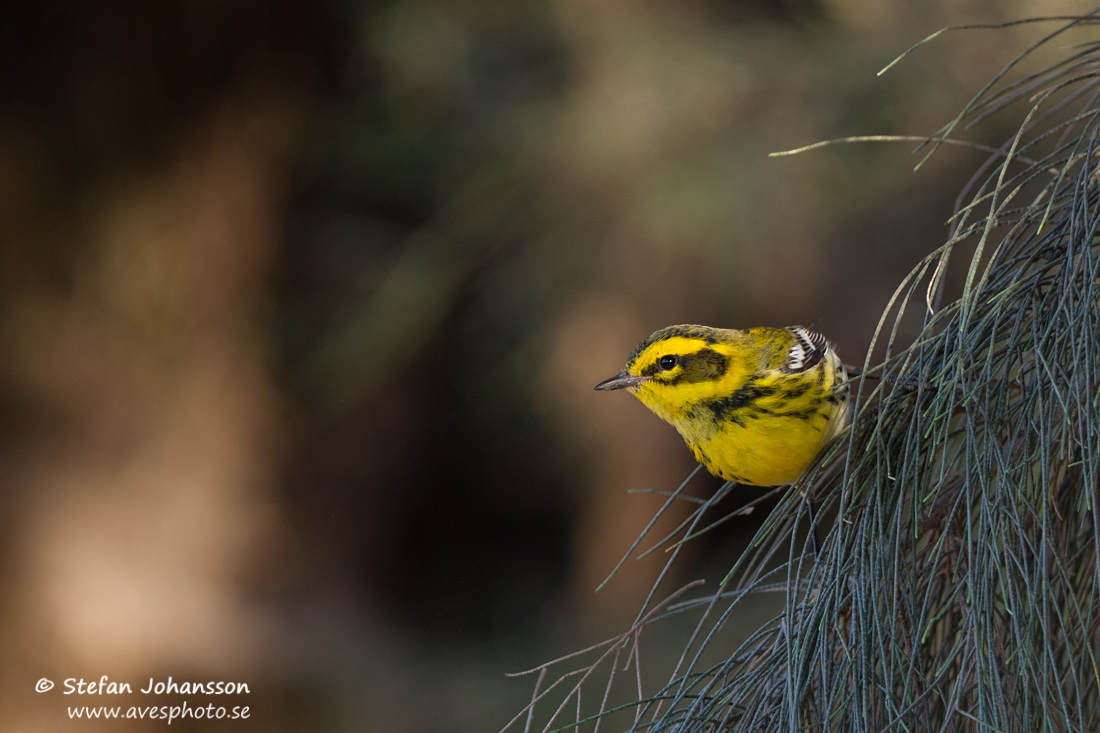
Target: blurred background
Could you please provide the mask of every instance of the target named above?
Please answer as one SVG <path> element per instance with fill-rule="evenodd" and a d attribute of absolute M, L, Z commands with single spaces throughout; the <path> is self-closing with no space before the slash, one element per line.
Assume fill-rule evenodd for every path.
<path fill-rule="evenodd" d="M 10 8 L 0 30 L 0 483 L 0 703 L 5 731 L 118 730 L 122 724 L 64 723 L 69 704 L 162 704 L 166 698 L 35 695 L 36 679 L 187 680 L 246 681 L 249 696 L 188 700 L 251 706 L 249 721 L 173 723 L 184 730 L 467 732 L 500 730 L 528 701 L 534 679 L 507 677 L 625 630 L 648 592 L 665 557 L 628 562 L 604 590 L 594 592 L 662 501 L 637 489 L 673 490 L 694 466 L 678 435 L 624 394 L 595 394 L 591 386 L 620 370 L 632 346 L 659 326 L 687 322 L 736 327 L 801 324 L 827 333 L 849 363 L 861 361 L 892 290 L 920 257 L 942 242 L 955 195 L 985 155 L 962 149 L 943 151 L 917 172 L 911 144 L 848 144 L 781 159 L 767 153 L 849 134 L 931 134 L 1046 25 L 954 33 L 920 50 L 881 78 L 874 73 L 919 39 L 943 26 L 1090 9 L 1088 3 L 1029 0 L 689 0 L 682 2 L 543 0 L 409 0 L 302 3 L 282 0 L 42 3 Z M 725 572 L 755 529 L 760 511 L 695 542 L 663 589 Z M 999 144 L 1019 123 L 1011 115 L 974 138 Z M 126 731 L 163 730 L 164 722 L 126 721 Z M 692 490 L 703 496 L 719 483 L 700 475 Z"/>

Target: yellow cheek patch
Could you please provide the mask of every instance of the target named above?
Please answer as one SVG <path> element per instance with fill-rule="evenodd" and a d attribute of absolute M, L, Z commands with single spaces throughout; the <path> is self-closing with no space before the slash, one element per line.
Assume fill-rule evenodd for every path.
<path fill-rule="evenodd" d="M 745 383 L 753 373 L 753 365 L 745 361 L 740 354 L 736 343 L 724 342 L 710 342 L 699 338 L 672 337 L 651 345 L 642 351 L 630 365 L 629 372 L 635 375 L 647 375 L 653 378 L 640 386 L 635 394 L 645 405 L 669 422 L 676 422 L 677 418 L 701 401 L 708 401 L 733 392 Z M 656 365 L 663 356 L 670 355 L 688 358 L 706 349 L 715 352 L 726 360 L 725 371 L 720 377 L 694 380 L 685 379 L 685 367 L 681 364 L 670 370 L 662 370 Z"/>

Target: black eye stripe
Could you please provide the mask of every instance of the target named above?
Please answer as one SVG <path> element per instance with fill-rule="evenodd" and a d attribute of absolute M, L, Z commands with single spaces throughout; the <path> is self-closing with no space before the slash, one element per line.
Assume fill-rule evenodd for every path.
<path fill-rule="evenodd" d="M 705 348 L 696 352 L 687 354 L 665 354 L 658 356 L 641 371 L 641 376 L 656 377 L 665 384 L 676 384 L 682 382 L 692 383 L 713 380 L 725 373 L 729 362 L 728 358 L 709 348 Z"/>

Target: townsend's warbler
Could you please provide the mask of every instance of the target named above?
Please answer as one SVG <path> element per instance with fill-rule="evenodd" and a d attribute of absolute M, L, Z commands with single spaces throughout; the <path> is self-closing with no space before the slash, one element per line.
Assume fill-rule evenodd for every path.
<path fill-rule="evenodd" d="M 802 327 L 750 329 L 743 331 L 694 325 L 676 325 L 659 330 L 641 342 L 630 355 L 624 371 L 597 385 L 596 390 L 628 389 L 644 405 L 678 430 L 698 461 L 715 476 L 745 484 L 765 486 L 793 483 L 824 446 L 845 427 L 849 416 L 847 371 L 826 338 Z"/>

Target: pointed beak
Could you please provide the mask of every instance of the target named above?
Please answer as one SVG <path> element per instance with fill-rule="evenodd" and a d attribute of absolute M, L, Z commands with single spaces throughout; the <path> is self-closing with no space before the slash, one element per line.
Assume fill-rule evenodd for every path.
<path fill-rule="evenodd" d="M 595 390 L 604 391 L 616 390 L 626 388 L 635 388 L 643 382 L 647 380 L 647 377 L 637 376 L 631 375 L 628 371 L 624 371 L 619 374 L 601 382 L 594 387 Z"/>

